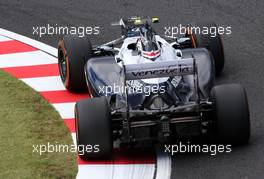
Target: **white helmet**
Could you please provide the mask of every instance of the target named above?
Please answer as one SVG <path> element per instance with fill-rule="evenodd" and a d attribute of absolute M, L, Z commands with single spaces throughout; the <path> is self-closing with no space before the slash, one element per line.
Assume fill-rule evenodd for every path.
<path fill-rule="evenodd" d="M 138 50 L 140 51 L 142 56 L 146 58 L 150 59 L 154 61 L 157 57 L 159 57 L 161 53 L 161 49 L 159 44 L 156 40 L 154 36 L 149 36 L 145 35 L 147 36 L 141 36 L 138 41 L 137 46 Z"/>

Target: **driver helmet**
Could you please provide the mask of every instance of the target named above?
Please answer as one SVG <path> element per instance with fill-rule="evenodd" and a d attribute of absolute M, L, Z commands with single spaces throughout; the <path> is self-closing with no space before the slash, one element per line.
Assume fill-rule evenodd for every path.
<path fill-rule="evenodd" d="M 156 40 L 155 37 L 150 34 L 150 35 L 146 33 L 144 36 L 142 36 L 139 38 L 137 46 L 138 46 L 138 50 L 140 51 L 142 56 L 149 59 L 154 60 L 158 57 L 159 57 L 161 53 L 161 49 L 159 44 Z"/>

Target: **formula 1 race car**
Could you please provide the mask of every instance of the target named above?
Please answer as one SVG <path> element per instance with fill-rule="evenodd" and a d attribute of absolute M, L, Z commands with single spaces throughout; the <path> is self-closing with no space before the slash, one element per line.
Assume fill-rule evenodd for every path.
<path fill-rule="evenodd" d="M 114 141 L 130 146 L 146 141 L 157 142 L 168 142 L 184 138 L 212 136 L 215 142 L 235 145 L 246 144 L 250 136 L 250 121 L 248 103 L 246 93 L 242 86 L 235 84 L 229 84 L 214 86 L 215 75 L 220 75 L 224 66 L 224 53 L 221 38 L 219 34 L 212 38 L 209 34 L 196 34 L 189 30 L 193 25 L 189 25 L 186 34 L 173 39 L 167 39 L 158 35 L 153 28 L 153 23 L 158 23 L 158 18 L 142 17 L 130 17 L 113 24 L 121 26 L 122 36 L 117 39 L 99 46 L 92 46 L 88 38 L 71 35 L 64 36 L 59 42 L 58 51 L 58 61 L 61 78 L 66 88 L 72 92 L 88 91 L 91 98 L 78 101 L 75 106 L 75 118 L 77 146 L 99 146 L 99 150 L 79 154 L 82 159 L 99 159 L 111 156 Z M 204 23 L 196 26 L 216 27 L 215 23 Z"/>

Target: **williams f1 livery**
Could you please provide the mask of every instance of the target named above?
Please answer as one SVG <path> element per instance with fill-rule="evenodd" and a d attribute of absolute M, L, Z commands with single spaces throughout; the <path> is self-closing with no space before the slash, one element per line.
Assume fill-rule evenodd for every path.
<path fill-rule="evenodd" d="M 58 61 L 61 78 L 66 88 L 71 92 L 89 91 L 90 98 L 81 100 L 75 104 L 75 118 L 77 146 L 99 146 L 99 151 L 80 154 L 81 159 L 98 159 L 112 156 L 113 145 L 115 141 L 128 146 L 147 141 L 152 143 L 159 142 L 163 143 L 185 138 L 190 139 L 194 137 L 205 137 L 210 136 L 215 142 L 236 145 L 248 143 L 250 133 L 250 125 L 248 104 L 245 90 L 239 84 L 227 84 L 214 86 L 215 75 L 220 75 L 224 67 L 224 54 L 223 45 L 219 34 L 214 37 L 204 34 L 194 34 L 191 29 L 196 24 L 190 24 L 187 29 L 186 34 L 173 39 L 158 35 L 152 27 L 160 20 L 155 17 L 129 17 L 112 24 L 120 26 L 122 31 L 122 36 L 116 40 L 97 46 L 92 46 L 88 38 L 71 35 L 64 36 L 59 42 L 58 53 Z M 196 26 L 217 27 L 214 23 L 197 24 Z"/>

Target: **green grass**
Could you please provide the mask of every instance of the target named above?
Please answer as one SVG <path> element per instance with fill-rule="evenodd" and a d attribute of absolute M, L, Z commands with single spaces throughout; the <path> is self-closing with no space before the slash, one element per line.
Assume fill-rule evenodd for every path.
<path fill-rule="evenodd" d="M 0 72 L 0 154 L 0 178 L 75 178 L 77 170 L 76 154 L 69 152 L 60 153 L 56 152 L 52 153 L 45 153 L 41 155 L 33 151 L 33 145 L 45 144 L 49 143 L 54 144 L 72 144 L 71 136 L 59 115 L 40 95 L 22 82 L 1 71 Z"/>

